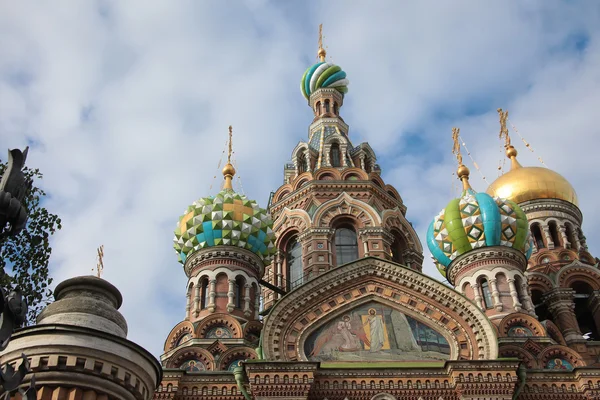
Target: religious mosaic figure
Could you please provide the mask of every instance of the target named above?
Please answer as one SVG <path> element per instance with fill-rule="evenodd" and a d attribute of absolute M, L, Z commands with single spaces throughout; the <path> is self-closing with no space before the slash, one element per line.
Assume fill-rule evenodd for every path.
<path fill-rule="evenodd" d="M 384 325 L 382 316 L 377 314 L 376 310 L 373 307 L 368 310 L 367 322 L 365 323 L 368 324 L 370 331 L 370 351 L 375 352 L 379 351 L 383 348 L 384 344 Z"/>

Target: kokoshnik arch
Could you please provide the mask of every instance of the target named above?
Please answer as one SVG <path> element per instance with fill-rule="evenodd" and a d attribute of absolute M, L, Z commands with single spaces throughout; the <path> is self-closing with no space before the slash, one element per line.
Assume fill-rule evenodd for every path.
<path fill-rule="evenodd" d="M 200 198 L 187 208 L 176 225 L 174 247 L 187 278 L 185 317 L 168 333 L 161 358 L 162 375 L 146 374 L 133 398 L 176 399 L 284 399 L 373 400 L 377 399 L 438 400 L 481 399 L 600 399 L 600 273 L 596 259 L 588 252 L 575 190 L 564 177 L 546 168 L 521 166 L 506 127 L 508 113 L 499 109 L 501 133 L 512 168 L 483 192 L 478 192 L 469 185 L 469 169 L 461 163 L 458 128 L 453 129 L 454 150 L 464 191 L 432 218 L 425 240 L 441 275 L 433 278 L 422 273 L 424 255 L 419 238 L 406 217 L 407 207 L 397 189 L 383 181 L 375 153 L 368 143 L 352 144 L 349 126 L 340 115 L 350 82 L 344 69 L 328 61 L 320 37 L 317 63 L 307 68 L 301 79 L 301 92 L 314 114 L 306 141 L 299 141 L 285 166 L 283 184 L 273 193 L 267 209 L 232 189 L 232 179 L 236 172 L 231 163 L 231 130 L 228 162 L 223 170 L 224 187 L 217 195 Z M 128 365 L 129 380 L 92 361 L 57 357 L 53 362 L 35 362 L 36 377 L 61 377 L 37 372 L 76 370 L 110 380 L 113 387 L 131 385 L 131 374 L 143 372 Z M 27 331 L 13 341 L 1 362 L 17 360 L 29 337 Z M 47 397 L 59 392 L 57 380 L 43 383 L 51 389 Z M 153 394 L 147 390 L 153 376 L 161 382 Z M 40 322 L 55 322 L 47 311 Z M 129 346 L 121 329 L 119 343 Z M 71 318 L 59 313 L 63 324 Z"/>

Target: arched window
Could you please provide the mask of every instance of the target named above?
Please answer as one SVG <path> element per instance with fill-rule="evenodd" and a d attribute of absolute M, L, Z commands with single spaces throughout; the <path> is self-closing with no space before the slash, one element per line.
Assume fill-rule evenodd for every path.
<path fill-rule="evenodd" d="M 548 224 L 549 229 L 552 240 L 555 247 L 560 247 L 561 243 L 559 237 L 557 226 L 555 221 L 550 221 Z"/>
<path fill-rule="evenodd" d="M 336 229 L 335 234 L 336 258 L 336 265 L 341 265 L 358 259 L 358 249 L 357 236 L 355 231 L 346 227 Z"/>
<path fill-rule="evenodd" d="M 588 305 L 589 297 L 593 294 L 594 290 L 587 282 L 579 281 L 571 283 L 571 288 L 575 291 L 574 298 L 575 309 L 574 310 L 575 316 L 577 320 L 581 334 L 588 340 L 597 340 L 600 338 L 598 329 L 595 323 L 592 311 Z"/>
<path fill-rule="evenodd" d="M 391 246 L 391 255 L 393 261 L 400 264 L 404 264 L 403 252 L 408 248 L 405 241 L 401 234 L 397 230 L 392 231 L 394 239 Z"/>
<path fill-rule="evenodd" d="M 286 252 L 286 261 L 288 273 L 288 289 L 292 289 L 302 284 L 303 282 L 302 248 L 301 244 L 297 240 L 297 238 L 293 238 L 288 241 Z"/>
<path fill-rule="evenodd" d="M 338 115 L 338 106 L 337 102 L 334 102 L 333 111 L 335 115 Z"/>
<path fill-rule="evenodd" d="M 305 154 L 304 152 L 303 152 L 298 155 L 298 173 L 300 174 L 307 171 L 307 164 Z"/>
<path fill-rule="evenodd" d="M 330 111 L 330 102 L 329 100 L 325 100 L 325 113 L 329 113 Z"/>
<path fill-rule="evenodd" d="M 235 307 L 239 309 L 241 309 L 243 305 L 244 292 L 245 288 L 245 281 L 243 277 L 238 276 L 235 281 L 235 290 L 234 295 Z"/>
<path fill-rule="evenodd" d="M 486 309 L 487 308 L 492 308 L 493 304 L 491 294 L 489 287 L 489 283 L 488 283 L 487 279 L 482 279 L 481 282 L 481 288 L 484 301 Z"/>
<path fill-rule="evenodd" d="M 207 307 L 209 303 L 209 283 L 207 278 L 202 279 L 201 288 L 201 307 L 199 308 L 203 309 L 207 308 Z"/>
<path fill-rule="evenodd" d="M 541 230 L 539 224 L 536 223 L 531 226 L 531 232 L 535 242 L 537 248 L 540 249 L 545 248 L 545 245 L 542 236 Z"/>
<path fill-rule="evenodd" d="M 321 103 L 320 101 L 316 103 L 316 113 L 319 117 L 321 114 Z"/>
<path fill-rule="evenodd" d="M 334 167 L 339 167 L 341 166 L 340 157 L 340 149 L 338 144 L 334 142 L 331 146 L 330 153 L 331 165 Z"/>

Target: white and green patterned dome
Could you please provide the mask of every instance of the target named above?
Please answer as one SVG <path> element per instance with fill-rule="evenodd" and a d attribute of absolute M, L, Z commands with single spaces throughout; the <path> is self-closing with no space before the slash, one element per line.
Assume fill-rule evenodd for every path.
<path fill-rule="evenodd" d="M 183 216 L 180 217 L 178 225 L 175 231 L 174 246 L 180 261 L 183 265 L 189 256 L 198 250 L 205 248 L 223 245 L 235 246 L 252 251 L 266 263 L 270 260 L 276 249 L 274 243 L 275 237 L 272 227 L 273 223 L 270 215 L 255 202 L 229 188 L 225 188 L 215 196 L 201 198 L 188 207 Z"/>

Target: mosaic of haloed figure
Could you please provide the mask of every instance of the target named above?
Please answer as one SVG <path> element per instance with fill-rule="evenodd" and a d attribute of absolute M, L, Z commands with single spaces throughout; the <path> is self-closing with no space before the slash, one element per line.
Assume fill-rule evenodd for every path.
<path fill-rule="evenodd" d="M 397 310 L 376 302 L 371 302 L 353 309 L 339 316 L 320 327 L 307 338 L 304 348 L 307 358 L 312 361 L 392 361 L 396 360 L 437 361 L 449 359 L 450 348 L 446 339 L 440 334 L 428 326 L 408 316 Z"/>

